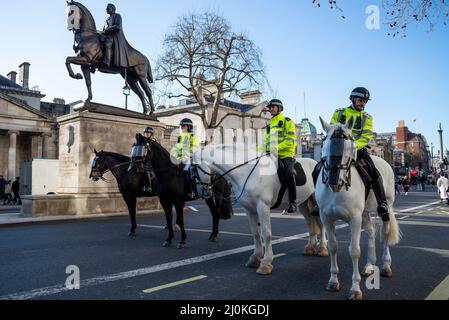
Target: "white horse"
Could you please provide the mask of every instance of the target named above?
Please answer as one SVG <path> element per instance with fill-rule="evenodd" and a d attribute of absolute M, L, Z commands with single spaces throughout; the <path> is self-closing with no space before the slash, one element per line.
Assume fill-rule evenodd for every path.
<path fill-rule="evenodd" d="M 366 199 L 365 187 L 357 170 L 353 165 L 356 158 L 356 148 L 352 134 L 352 128 L 355 120 L 352 116 L 347 125 L 330 125 L 320 118 L 327 136 L 323 144 L 322 158 L 326 162 L 320 174 L 316 187 L 316 197 L 320 212 L 320 216 L 325 228 L 329 241 L 331 269 L 331 276 L 326 291 L 340 291 L 340 286 L 337 275 L 339 271 L 337 263 L 337 245 L 335 224 L 337 220 L 343 220 L 349 224 L 351 232 L 351 238 L 349 250 L 352 259 L 353 269 L 352 285 L 349 298 L 355 300 L 360 300 L 363 296 L 360 286 L 361 276 L 358 265 L 361 252 L 360 245 L 362 222 L 368 235 L 368 254 L 367 263 L 363 272 L 364 277 L 373 274 L 376 262 L 375 239 L 375 225 L 370 216 L 370 212 L 377 212 L 377 202 L 372 189 Z M 383 223 L 382 229 L 383 263 L 381 275 L 387 277 L 392 277 L 391 260 L 389 246 L 398 244 L 400 237 L 400 231 L 394 213 L 393 205 L 395 196 L 394 185 L 394 173 L 389 164 L 381 158 L 373 156 L 373 160 L 382 177 L 388 204 L 390 221 Z"/>
<path fill-rule="evenodd" d="M 246 211 L 252 233 L 254 237 L 255 248 L 245 267 L 258 268 L 256 273 L 264 275 L 271 274 L 273 269 L 272 262 L 273 258 L 270 210 L 276 202 L 281 186 L 277 173 L 276 158 L 268 156 L 261 156 L 256 147 L 240 144 L 233 145 L 211 145 L 197 151 L 193 157 L 198 166 L 199 177 L 202 184 L 212 183 L 209 173 L 222 175 L 231 183 L 236 202 L 240 204 Z M 315 254 L 328 257 L 327 245 L 322 224 L 318 217 L 312 217 L 311 212 L 313 208 L 314 185 L 312 175 L 316 162 L 311 159 L 299 159 L 307 178 L 306 185 L 297 188 L 297 200 L 299 212 L 303 214 L 309 226 L 310 232 L 309 242 L 305 249 L 305 255 L 311 255 Z M 288 195 L 283 198 L 282 204 L 288 204 Z M 318 237 L 321 233 L 321 240 L 318 246 Z"/>

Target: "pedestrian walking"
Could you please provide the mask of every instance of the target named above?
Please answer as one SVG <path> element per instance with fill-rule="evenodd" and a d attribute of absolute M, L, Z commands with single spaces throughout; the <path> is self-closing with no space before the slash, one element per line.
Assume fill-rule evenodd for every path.
<path fill-rule="evenodd" d="M 404 192 L 407 197 L 409 191 L 410 185 L 410 179 L 406 176 L 405 176 L 402 183 L 403 185 Z"/>
<path fill-rule="evenodd" d="M 15 204 L 21 205 L 22 203 L 19 192 L 20 192 L 20 186 L 19 177 L 16 177 L 16 180 L 13 182 L 12 187 L 12 191 L 14 195 L 13 202 Z"/>
<path fill-rule="evenodd" d="M 401 195 L 400 186 L 400 179 L 397 177 L 395 177 L 395 195 Z"/>
<path fill-rule="evenodd" d="M 5 196 L 4 200 L 3 205 L 10 205 L 12 202 L 12 191 L 11 180 L 7 181 L 5 188 Z"/>
<path fill-rule="evenodd" d="M 437 182 L 437 186 L 439 191 L 441 202 L 446 201 L 446 202 L 449 206 L 449 200 L 447 190 L 448 192 L 449 186 L 449 181 L 445 175 L 441 174 L 440 177 Z"/>
<path fill-rule="evenodd" d="M 0 201 L 4 199 L 5 199 L 5 189 L 7 181 L 5 180 L 3 175 L 0 175 Z"/>

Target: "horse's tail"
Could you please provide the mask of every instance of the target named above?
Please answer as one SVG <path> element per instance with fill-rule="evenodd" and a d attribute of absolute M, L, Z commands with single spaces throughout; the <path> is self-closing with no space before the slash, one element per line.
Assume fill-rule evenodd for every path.
<path fill-rule="evenodd" d="M 388 244 L 389 246 L 393 246 L 397 245 L 400 241 L 402 237 L 402 234 L 397 221 L 394 213 L 390 213 L 389 218 L 390 216 L 388 239 L 387 238 Z"/>
<path fill-rule="evenodd" d="M 154 82 L 154 78 L 153 77 L 151 65 L 148 59 L 147 60 L 147 79 L 149 83 L 153 83 Z"/>

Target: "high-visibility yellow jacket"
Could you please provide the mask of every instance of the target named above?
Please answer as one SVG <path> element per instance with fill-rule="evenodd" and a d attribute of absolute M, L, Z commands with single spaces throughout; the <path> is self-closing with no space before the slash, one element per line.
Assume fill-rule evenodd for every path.
<path fill-rule="evenodd" d="M 189 160 L 195 151 L 200 147 L 200 143 L 198 138 L 192 133 L 187 132 L 183 132 L 179 138 L 177 143 L 174 146 L 171 151 L 171 156 L 175 158 L 184 162 Z"/>
<path fill-rule="evenodd" d="M 265 146 L 265 151 L 273 153 L 277 155 L 279 159 L 291 158 L 295 158 L 297 144 L 296 127 L 294 121 L 280 113 L 280 114 L 272 118 L 265 132 L 264 138 Z"/>
<path fill-rule="evenodd" d="M 358 111 L 351 106 L 346 108 L 336 110 L 331 120 L 331 124 L 346 124 L 349 120 L 352 115 L 354 118 L 354 125 L 352 130 L 355 140 L 357 146 L 357 150 L 360 150 L 368 146 L 369 142 L 373 137 L 373 119 L 371 115 L 364 111 Z"/>

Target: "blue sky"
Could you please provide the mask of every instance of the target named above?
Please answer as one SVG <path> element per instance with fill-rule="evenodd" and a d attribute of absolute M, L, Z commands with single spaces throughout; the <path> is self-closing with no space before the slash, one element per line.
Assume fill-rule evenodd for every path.
<path fill-rule="evenodd" d="M 428 33 L 428 25 L 412 26 L 403 40 L 386 36 L 387 31 L 383 24 L 380 30 L 365 29 L 366 7 L 372 4 L 381 4 L 379 0 L 338 1 L 348 19 L 343 20 L 337 11 L 329 9 L 325 0 L 321 8 L 314 7 L 309 0 L 285 0 L 276 2 L 263 0 L 151 0 L 116 0 L 117 12 L 122 15 L 125 33 L 130 43 L 150 58 L 153 66 L 162 52 L 162 43 L 164 36 L 180 15 L 192 12 L 200 13 L 206 10 L 214 10 L 224 15 L 236 31 L 245 33 L 262 49 L 268 77 L 274 93 L 266 90 L 266 99 L 270 99 L 272 94 L 284 101 L 287 116 L 304 118 L 303 91 L 307 97 L 307 116 L 319 128 L 318 116 L 329 120 L 335 109 L 349 105 L 348 95 L 355 86 L 365 86 L 371 91 L 373 100 L 367 107 L 367 111 L 374 116 L 376 132 L 389 132 L 395 130 L 398 120 L 404 120 L 411 130 L 424 134 L 429 144 L 439 145 L 437 130 L 439 122 L 443 124 L 445 148 L 449 146 L 448 92 L 449 88 L 449 28 L 439 24 L 434 32 Z M 0 64 L 0 74 L 5 75 L 25 60 L 31 63 L 30 85 L 39 87 L 49 101 L 56 97 L 63 97 L 68 101 L 83 100 L 87 96 L 84 81 L 77 81 L 68 77 L 65 67 L 65 58 L 72 55 L 73 34 L 66 29 L 66 2 L 61 0 L 29 1 L 10 1 L 1 0 L 0 25 L 2 32 L 2 46 Z M 97 73 L 93 77 L 94 100 L 119 106 L 125 104 L 121 89 L 124 84 L 120 76 L 110 76 Z M 97 22 L 97 28 L 101 29 L 107 17 L 105 10 L 108 1 L 86 0 L 81 2 L 89 8 Z M 131 109 L 140 110 L 138 98 L 131 95 L 129 104 Z"/>

